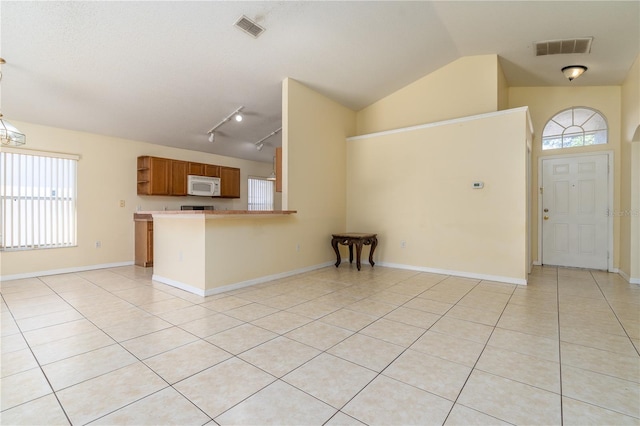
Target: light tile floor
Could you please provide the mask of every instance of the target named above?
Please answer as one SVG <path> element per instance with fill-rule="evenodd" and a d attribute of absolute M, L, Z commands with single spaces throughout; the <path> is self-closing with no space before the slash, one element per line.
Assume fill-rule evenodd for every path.
<path fill-rule="evenodd" d="M 2 282 L 1 424 L 121 424 L 150 425 L 259 424 L 332 425 L 489 424 L 586 425 L 591 424 L 640 425 L 640 286 L 627 284 L 620 276 L 603 272 L 536 266 L 527 287 L 382 267 L 356 269 L 351 265 L 323 269 L 206 298 L 199 297 L 152 281 L 150 268 L 126 267 Z"/>

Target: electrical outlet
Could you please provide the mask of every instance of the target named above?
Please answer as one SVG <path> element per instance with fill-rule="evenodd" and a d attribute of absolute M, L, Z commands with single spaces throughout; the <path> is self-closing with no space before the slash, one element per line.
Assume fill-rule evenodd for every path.
<path fill-rule="evenodd" d="M 101 240 L 100 242 L 99 240 L 95 242 L 95 248 L 99 249 L 100 247 L 101 249 Z"/>
<path fill-rule="evenodd" d="M 400 243 L 400 247 L 401 249 L 405 249 L 406 247 L 406 242 L 407 241 L 403 240 Z"/>
<path fill-rule="evenodd" d="M 119 202 L 119 206 L 122 208 L 125 207 L 125 200 L 120 200 Z"/>

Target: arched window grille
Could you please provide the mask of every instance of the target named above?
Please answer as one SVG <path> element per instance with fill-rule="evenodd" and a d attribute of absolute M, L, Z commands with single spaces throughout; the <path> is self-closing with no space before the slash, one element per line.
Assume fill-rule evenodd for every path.
<path fill-rule="evenodd" d="M 606 119 L 602 114 L 595 110 L 587 107 L 572 107 L 558 113 L 548 121 L 544 128 L 542 135 L 542 149 L 544 150 L 604 144 L 608 143 L 608 128 Z"/>

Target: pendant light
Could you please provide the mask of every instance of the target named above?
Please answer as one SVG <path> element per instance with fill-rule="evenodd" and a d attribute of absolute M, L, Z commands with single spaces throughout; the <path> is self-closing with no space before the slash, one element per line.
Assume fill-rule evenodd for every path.
<path fill-rule="evenodd" d="M 15 146 L 20 146 L 26 144 L 26 136 L 23 134 L 16 128 L 4 119 L 2 114 L 0 111 L 0 141 L 1 145 L 6 146 L 12 145 Z M 0 65 L 4 64 L 7 62 L 2 58 L 0 58 Z M 0 82 L 2 79 L 2 73 L 0 69 Z"/>
<path fill-rule="evenodd" d="M 267 177 L 267 180 L 271 181 L 275 181 L 276 180 L 275 167 L 276 158 L 274 155 L 273 160 L 273 166 L 271 174 Z"/>

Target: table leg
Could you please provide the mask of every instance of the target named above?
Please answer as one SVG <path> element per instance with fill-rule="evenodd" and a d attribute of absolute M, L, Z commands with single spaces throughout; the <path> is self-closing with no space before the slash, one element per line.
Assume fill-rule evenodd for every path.
<path fill-rule="evenodd" d="M 339 240 L 340 239 L 334 238 L 333 238 L 331 243 L 334 250 L 336 254 L 337 262 L 336 260 L 335 266 L 337 267 L 339 266 L 341 262 L 341 258 L 338 246 Z"/>
<path fill-rule="evenodd" d="M 356 263 L 358 271 L 360 271 L 361 267 L 361 252 L 363 243 L 361 239 L 359 239 L 356 243 Z"/>
<path fill-rule="evenodd" d="M 369 257 L 369 262 L 372 267 L 376 264 L 374 262 L 373 260 L 373 256 L 375 249 L 377 245 L 377 238 L 373 238 L 371 242 L 371 245 Z"/>
<path fill-rule="evenodd" d="M 353 263 L 353 244 L 351 241 L 349 244 L 349 262 L 352 263 Z"/>

